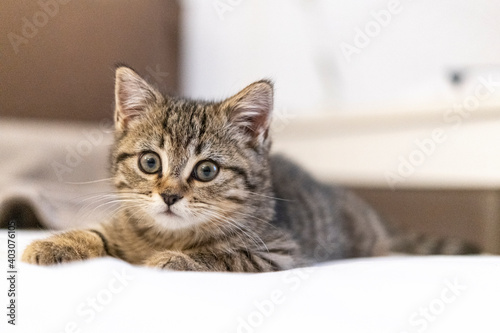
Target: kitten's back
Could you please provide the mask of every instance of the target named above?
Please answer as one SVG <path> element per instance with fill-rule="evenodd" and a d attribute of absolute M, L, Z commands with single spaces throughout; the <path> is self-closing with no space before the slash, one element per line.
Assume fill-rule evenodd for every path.
<path fill-rule="evenodd" d="M 309 260 L 315 262 L 352 257 L 382 255 L 388 252 L 389 241 L 385 230 L 378 215 L 365 203 L 348 190 L 318 182 L 304 170 L 283 156 L 276 155 L 271 157 L 271 169 L 274 193 L 276 197 L 276 216 L 273 221 L 276 226 L 288 229 L 299 244 L 302 254 Z"/>
<path fill-rule="evenodd" d="M 421 255 L 438 254 L 476 254 L 481 252 L 480 248 L 456 239 L 444 238 L 399 231 L 387 225 L 374 209 L 349 190 L 319 182 L 304 170 L 283 156 L 276 155 L 271 157 L 271 168 L 274 192 L 276 197 L 276 216 L 272 223 L 288 230 L 299 244 L 302 254 L 310 261 L 315 262 L 345 258 L 386 255 L 392 252 L 397 252 Z"/>

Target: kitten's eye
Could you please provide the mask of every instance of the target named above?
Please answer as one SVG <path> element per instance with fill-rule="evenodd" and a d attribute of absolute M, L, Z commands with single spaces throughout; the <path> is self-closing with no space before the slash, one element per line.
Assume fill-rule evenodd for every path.
<path fill-rule="evenodd" d="M 207 182 L 213 180 L 217 175 L 219 171 L 219 168 L 214 162 L 207 160 L 198 163 L 195 167 L 193 171 L 193 174 L 194 178 L 200 181 Z"/>
<path fill-rule="evenodd" d="M 146 152 L 148 153 L 143 153 L 139 158 L 139 167 L 144 173 L 151 174 L 157 173 L 161 168 L 161 160 L 159 156 L 155 153 L 151 152 Z"/>

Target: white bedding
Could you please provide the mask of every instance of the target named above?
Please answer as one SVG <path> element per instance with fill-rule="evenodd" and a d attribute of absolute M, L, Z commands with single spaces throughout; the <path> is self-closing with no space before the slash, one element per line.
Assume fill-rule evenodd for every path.
<path fill-rule="evenodd" d="M 48 268 L 18 263 L 16 327 L 7 324 L 6 310 L 8 285 L 5 277 L 0 284 L 0 301 L 3 309 L 0 332 L 206 332 L 408 332 L 499 332 L 500 286 L 500 256 L 452 257 L 395 257 L 347 260 L 328 263 L 320 266 L 275 273 L 251 274 L 170 272 L 132 266 L 116 259 L 106 258 Z M 16 232 L 19 254 L 31 239 L 46 236 L 47 232 Z M 6 263 L 6 233 L 4 229 L 0 238 L 0 262 Z"/>
<path fill-rule="evenodd" d="M 393 257 L 338 261 L 312 268 L 265 274 L 235 274 L 172 272 L 135 267 L 118 260 L 107 258 L 49 268 L 17 263 L 16 290 L 16 326 L 7 324 L 8 289 L 7 229 L 0 229 L 0 263 L 2 275 L 0 282 L 0 332 L 223 332 L 408 332 L 500 332 L 498 316 L 500 306 L 500 256 L 452 257 Z M 7 207 L 1 205 L 14 197 L 23 198 L 33 206 L 46 226 L 59 229 L 80 226 L 97 221 L 107 212 L 98 210 L 99 202 L 87 206 L 92 194 L 109 191 L 109 183 L 74 184 L 105 178 L 110 135 L 106 130 L 63 124 L 24 123 L 2 120 L 0 124 L 0 218 Z M 16 230 L 18 259 L 30 239 L 46 236 L 48 232 L 32 232 Z M 53 163 L 67 164 L 68 152 L 81 149 L 80 161 L 74 160 L 68 173 L 57 174 Z"/>

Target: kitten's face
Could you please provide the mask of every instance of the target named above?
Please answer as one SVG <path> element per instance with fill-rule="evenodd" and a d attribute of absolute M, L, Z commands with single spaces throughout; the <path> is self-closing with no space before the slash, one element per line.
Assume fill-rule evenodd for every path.
<path fill-rule="evenodd" d="M 130 69 L 121 67 L 117 70 L 116 93 L 116 140 L 113 155 L 113 172 L 116 186 L 121 194 L 123 203 L 135 217 L 161 228 L 173 230 L 188 228 L 203 224 L 211 224 L 219 228 L 229 228 L 246 216 L 251 216 L 256 207 L 261 206 L 270 187 L 270 182 L 267 161 L 270 142 L 267 136 L 272 100 L 272 86 L 266 82 L 254 83 L 235 96 L 220 103 L 208 103 L 163 97 Z"/>

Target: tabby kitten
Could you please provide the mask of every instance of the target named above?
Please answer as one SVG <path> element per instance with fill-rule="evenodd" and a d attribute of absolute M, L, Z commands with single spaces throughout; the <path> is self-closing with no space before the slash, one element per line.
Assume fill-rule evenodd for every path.
<path fill-rule="evenodd" d="M 29 263 L 46 265 L 105 256 L 116 257 L 133 264 L 176 270 L 254 272 L 276 271 L 328 260 L 353 257 L 383 255 L 389 252 L 390 239 L 378 215 L 368 206 L 348 191 L 318 183 L 300 168 L 285 158 L 270 155 L 271 140 L 269 136 L 273 98 L 273 85 L 266 80 L 253 83 L 237 94 L 221 102 L 206 102 L 163 96 L 129 68 L 120 66 L 116 71 L 115 102 L 115 141 L 112 151 L 112 174 L 122 207 L 111 220 L 90 229 L 68 231 L 30 244 L 23 254 L 22 260 Z"/>

